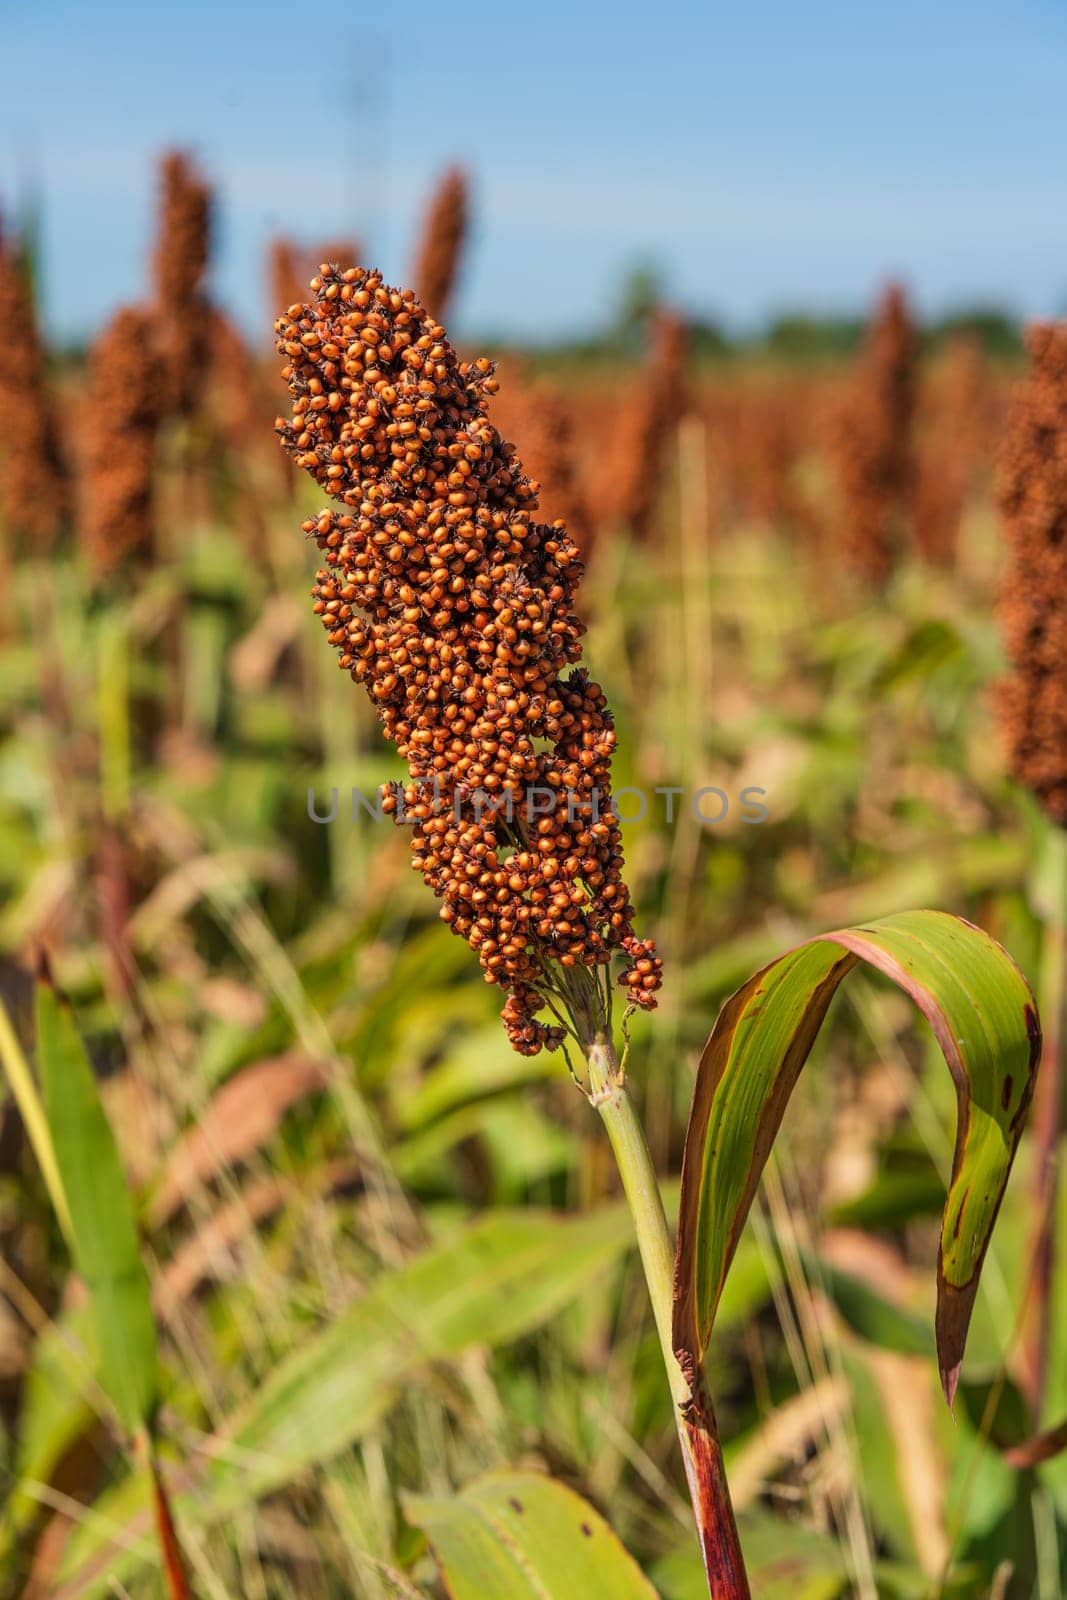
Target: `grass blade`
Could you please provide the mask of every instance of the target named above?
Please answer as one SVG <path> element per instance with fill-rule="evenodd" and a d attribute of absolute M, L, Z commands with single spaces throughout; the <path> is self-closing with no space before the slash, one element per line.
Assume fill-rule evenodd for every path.
<path fill-rule="evenodd" d="M 99 1348 L 101 1383 L 131 1434 L 151 1421 L 157 1394 L 156 1335 L 147 1276 L 140 1254 L 132 1207 L 119 1154 L 99 1095 L 93 1070 L 70 1010 L 49 982 L 41 981 L 36 992 L 37 1056 L 50 1135 L 70 1212 L 74 1262 L 90 1293 Z"/>
<path fill-rule="evenodd" d="M 37 1087 L 6 1008 L 0 1000 L 0 1058 L 26 1132 L 46 1185 L 51 1203 L 68 1244 L 73 1248 L 73 1225 L 46 1113 Z"/>

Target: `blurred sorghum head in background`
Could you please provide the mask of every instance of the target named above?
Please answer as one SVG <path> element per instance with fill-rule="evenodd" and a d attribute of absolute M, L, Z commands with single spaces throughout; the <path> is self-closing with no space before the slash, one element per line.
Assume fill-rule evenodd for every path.
<path fill-rule="evenodd" d="M 688 336 L 685 321 L 675 312 L 659 306 L 651 314 L 647 358 L 620 410 L 614 446 L 605 456 L 606 470 L 598 497 L 600 520 L 608 527 L 628 527 L 638 538 L 647 537 L 660 500 L 669 446 L 686 406 L 686 363 Z"/>
<path fill-rule="evenodd" d="M 153 293 L 158 343 L 163 362 L 168 409 L 178 415 L 186 415 L 195 408 L 202 384 L 209 333 L 204 283 L 210 256 L 213 200 L 211 191 L 185 153 L 174 151 L 165 154 L 160 165 L 160 192 L 156 240 L 153 256 Z"/>
<path fill-rule="evenodd" d="M 855 572 L 872 585 L 884 583 L 905 554 L 914 483 L 913 426 L 918 339 L 903 287 L 892 283 L 885 289 L 869 326 L 864 349 L 835 420 L 833 442 L 842 506 L 844 555 Z"/>
<path fill-rule="evenodd" d="M 1054 823 L 1067 828 L 1067 323 L 1034 325 L 1026 336 L 1031 368 L 1015 397 L 999 462 L 998 499 L 1009 551 L 1008 567 L 1002 583 L 1001 620 L 1012 673 L 1000 687 L 998 699 L 1001 724 L 1014 777 L 1031 790 Z"/>
<path fill-rule="evenodd" d="M 432 196 L 424 218 L 416 254 L 413 277 L 421 303 L 431 315 L 440 318 L 446 314 L 455 285 L 468 226 L 469 208 L 468 199 L 469 185 L 465 173 L 458 167 L 451 167 L 444 174 Z"/>
<path fill-rule="evenodd" d="M 38 325 L 33 285 L 28 263 L 17 241 L 0 231 L 0 451 L 3 523 L 7 534 L 38 548 L 50 545 L 70 510 L 70 482 L 61 447 L 58 409 L 50 384 L 44 347 Z"/>
<path fill-rule="evenodd" d="M 163 364 L 155 344 L 153 315 L 140 308 L 120 308 L 94 342 L 89 353 L 82 451 L 83 460 L 80 532 L 86 556 L 98 577 L 131 560 L 146 564 L 152 559 L 155 529 L 153 483 L 157 437 L 164 409 L 166 379 Z"/>

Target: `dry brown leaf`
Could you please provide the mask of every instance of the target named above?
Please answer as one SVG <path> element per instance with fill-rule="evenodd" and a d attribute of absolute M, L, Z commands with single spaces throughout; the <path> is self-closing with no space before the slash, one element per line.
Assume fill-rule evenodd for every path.
<path fill-rule="evenodd" d="M 295 1183 L 270 1174 L 247 1184 L 236 1198 L 216 1210 L 165 1266 L 157 1282 L 156 1308 L 164 1319 L 171 1317 L 179 1304 L 207 1281 L 221 1281 L 240 1269 L 239 1242 L 255 1227 L 298 1196 Z M 362 1185 L 362 1169 L 357 1161 L 343 1159 L 330 1163 L 315 1188 L 316 1197 L 354 1190 Z"/>
<path fill-rule="evenodd" d="M 735 1507 L 742 1509 L 753 1502 L 762 1492 L 769 1477 L 784 1464 L 803 1454 L 811 1441 L 827 1432 L 833 1422 L 842 1420 L 847 1414 L 850 1401 L 849 1386 L 843 1377 L 827 1377 L 805 1389 L 775 1410 L 755 1431 L 750 1439 L 734 1459 L 730 1471 L 731 1494 Z"/>
<path fill-rule="evenodd" d="M 248 1185 L 239 1196 L 216 1211 L 178 1251 L 165 1267 L 157 1281 L 156 1304 L 160 1315 L 166 1319 L 206 1281 L 225 1279 L 241 1266 L 235 1246 L 259 1223 L 281 1208 L 294 1192 L 292 1183 L 273 1176 L 267 1176 Z"/>
<path fill-rule="evenodd" d="M 867 1362 L 880 1392 L 885 1416 L 896 1446 L 896 1456 L 904 1468 L 897 1476 L 906 1508 L 919 1565 L 928 1576 L 935 1576 L 944 1570 L 951 1548 L 945 1524 L 946 1465 L 938 1448 L 935 1431 L 935 1410 L 941 1399 L 933 1385 L 931 1369 L 926 1359 L 873 1348 L 866 1351 Z"/>
<path fill-rule="evenodd" d="M 820 1255 L 832 1267 L 851 1276 L 900 1309 L 913 1309 L 916 1301 L 915 1275 L 892 1245 L 856 1228 L 827 1229 L 820 1239 Z"/>
<path fill-rule="evenodd" d="M 330 1073 L 326 1065 L 302 1052 L 291 1051 L 242 1069 L 217 1092 L 196 1123 L 185 1133 L 170 1154 L 150 1212 L 155 1227 L 165 1223 L 196 1189 L 222 1170 L 237 1165 L 270 1140 L 288 1110 L 306 1096 L 325 1087 Z"/>

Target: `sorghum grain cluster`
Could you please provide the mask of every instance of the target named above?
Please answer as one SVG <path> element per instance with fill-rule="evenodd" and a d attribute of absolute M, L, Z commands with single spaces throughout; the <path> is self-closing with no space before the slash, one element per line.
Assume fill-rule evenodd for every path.
<path fill-rule="evenodd" d="M 205 363 L 208 323 L 204 281 L 210 254 L 212 193 L 183 152 L 168 152 L 160 164 L 160 196 L 156 243 L 153 258 L 154 300 L 158 343 L 164 365 L 168 406 L 176 415 L 188 415 L 195 407 Z"/>
<path fill-rule="evenodd" d="M 363 256 L 361 244 L 353 239 L 330 243 L 313 250 L 285 236 L 276 236 L 268 246 L 267 273 L 270 289 L 270 303 L 272 307 L 287 306 L 302 299 L 308 278 L 320 270 L 320 263 L 341 263 L 348 264 L 360 261 Z"/>
<path fill-rule="evenodd" d="M 17 243 L 0 235 L 0 436 L 3 454 L 1 477 L 4 527 L 38 548 L 50 544 L 69 510 L 70 484 L 60 446 L 57 410 L 49 383 L 44 350 L 38 327 L 31 280 Z"/>
<path fill-rule="evenodd" d="M 496 386 L 490 361 L 460 362 L 442 327 L 410 292 L 388 288 L 378 272 L 330 268 L 312 281 L 313 305 L 293 304 L 276 325 L 294 412 L 276 425 L 287 450 L 341 505 L 303 524 L 327 559 L 314 584 L 316 606 L 344 668 L 370 691 L 385 733 L 408 764 L 409 778 L 391 794 L 388 806 L 413 823 L 412 862 L 443 903 L 441 917 L 477 951 L 486 979 L 508 991 L 503 1016 L 510 1041 L 524 1055 L 557 1046 L 576 977 L 604 968 L 620 950 L 629 960 L 620 978 L 632 1003 L 653 1007 L 661 969 L 651 944 L 634 937 L 619 825 L 611 809 L 612 719 L 602 690 L 579 665 L 581 625 L 572 608 L 582 563 L 563 523 L 536 521 L 537 497 L 514 452 L 487 418 L 487 403 Z M 537 1019 L 546 1004 L 556 1010 L 556 1025 Z"/>
<path fill-rule="evenodd" d="M 999 464 L 998 498 L 1009 551 L 1009 564 L 1002 588 L 1001 617 L 1012 673 L 1000 690 L 999 711 L 1013 776 L 1030 789 L 1054 823 L 1067 828 L 1067 323 L 1037 325 L 1027 332 L 1030 372 L 1021 384 L 1012 409 Z"/>
<path fill-rule="evenodd" d="M 464 172 L 456 166 L 446 171 L 431 198 L 423 224 L 412 275 L 421 302 L 431 315 L 440 318 L 444 316 L 455 285 L 468 222 L 468 183 Z"/>
<path fill-rule="evenodd" d="M 136 308 L 119 309 L 89 351 L 82 477 L 84 501 L 78 528 L 89 560 L 96 574 L 108 573 L 125 559 L 150 560 L 154 537 L 153 475 L 157 437 L 164 410 L 165 374 L 154 342 L 154 322 L 150 313 Z"/>
<path fill-rule="evenodd" d="M 904 290 L 893 283 L 885 291 L 870 326 L 854 384 L 849 389 L 836 420 L 834 443 L 844 514 L 843 538 L 846 556 L 854 570 L 872 584 L 885 582 L 904 549 L 913 484 L 912 428 L 915 403 L 916 337 Z"/>
<path fill-rule="evenodd" d="M 626 526 L 638 537 L 646 537 L 661 497 L 668 447 L 685 407 L 685 366 L 688 338 L 684 321 L 672 311 L 660 308 L 652 316 L 649 351 L 645 366 L 621 413 L 614 448 L 608 458 L 608 473 L 599 498 L 603 520 L 609 525 Z"/>

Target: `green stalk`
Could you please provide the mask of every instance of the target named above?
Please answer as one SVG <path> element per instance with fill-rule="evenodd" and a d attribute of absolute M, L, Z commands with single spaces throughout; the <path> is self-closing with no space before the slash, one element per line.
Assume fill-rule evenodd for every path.
<path fill-rule="evenodd" d="M 711 1401 L 706 1392 L 693 1396 L 674 1352 L 672 1330 L 674 1273 L 674 1254 L 660 1192 L 644 1133 L 625 1085 L 625 1078 L 611 1039 L 599 1034 L 587 1050 L 590 1100 L 601 1116 L 614 1154 L 630 1211 L 665 1365 L 711 1600 L 749 1600 L 750 1594 Z"/>
<path fill-rule="evenodd" d="M 1063 1113 L 1065 1036 L 1067 1032 L 1067 831 L 1053 826 L 1048 832 L 1039 892 L 1044 928 L 1038 989 L 1044 1038 L 1032 1121 L 1034 1157 L 1032 1201 L 1034 1219 L 1032 1285 L 1030 1308 L 1023 1336 L 1023 1381 L 1034 1427 L 1040 1427 L 1046 1386 L 1050 1344 L 1058 1187 L 1058 1159 Z"/>

